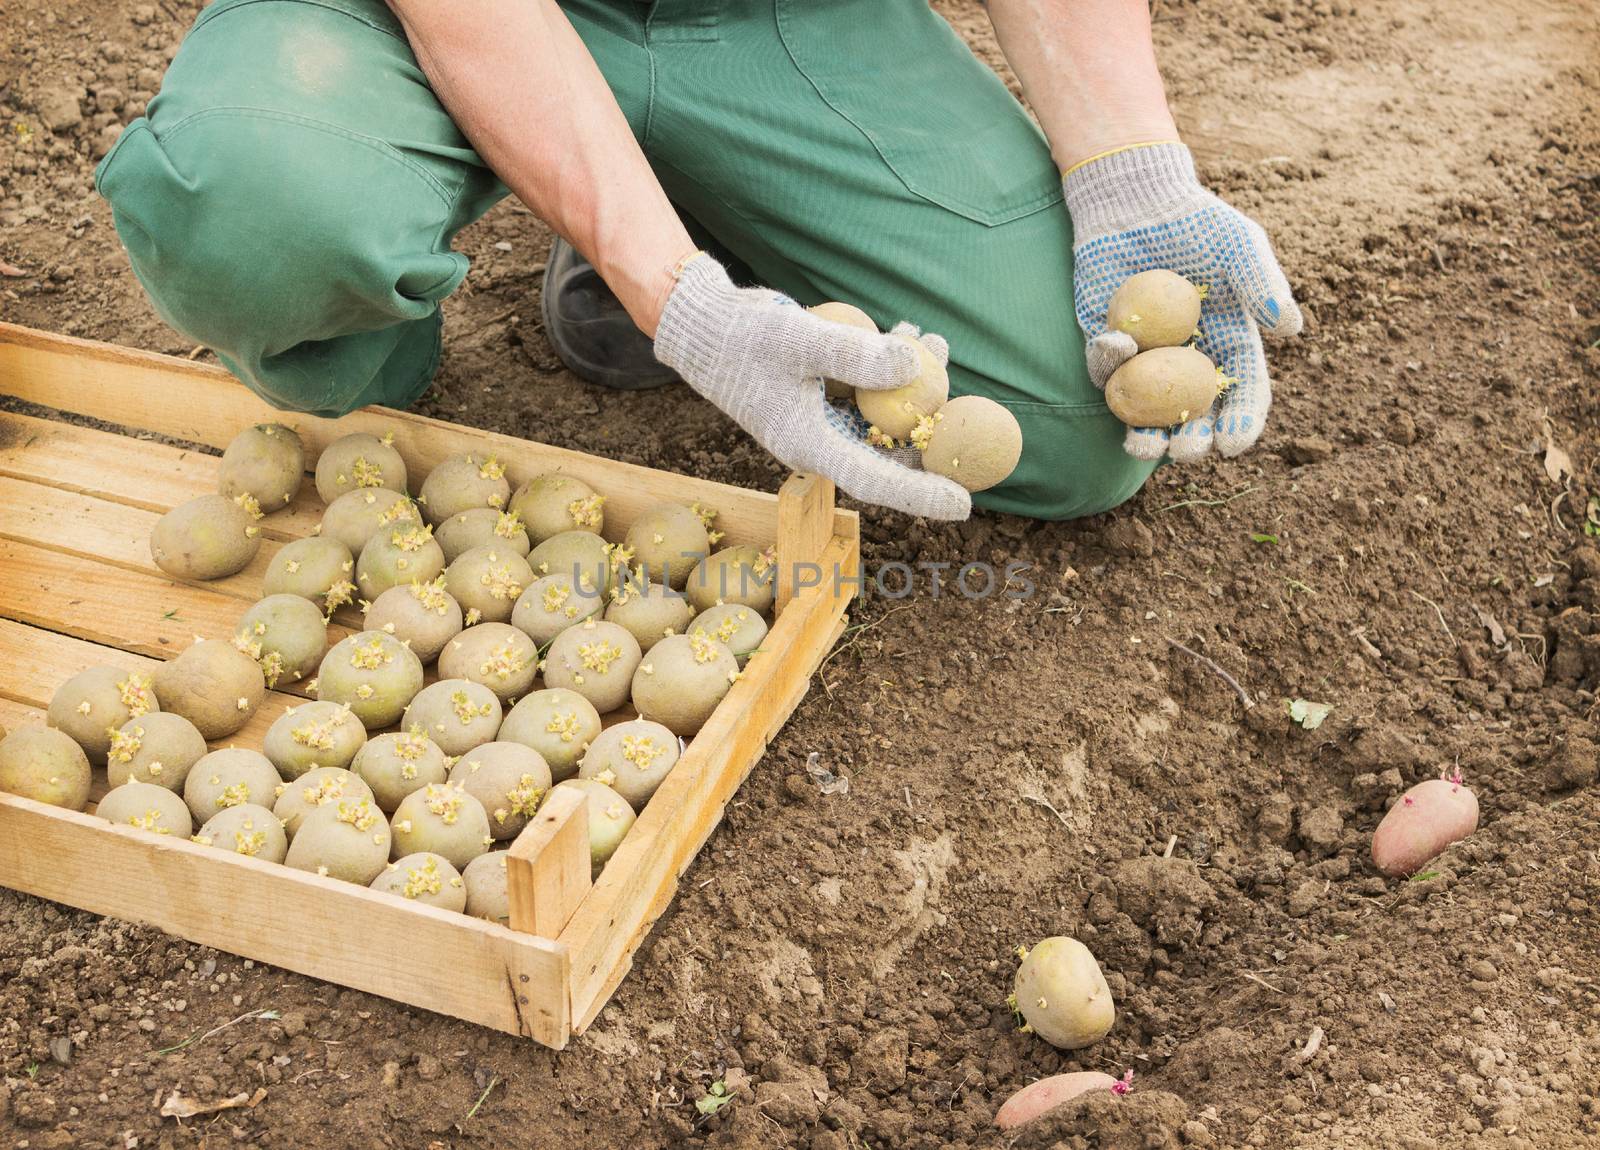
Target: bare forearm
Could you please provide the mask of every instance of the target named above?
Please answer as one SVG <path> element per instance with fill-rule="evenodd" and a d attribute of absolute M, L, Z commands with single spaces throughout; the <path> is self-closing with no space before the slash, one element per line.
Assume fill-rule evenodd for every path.
<path fill-rule="evenodd" d="M 1178 139 L 1155 58 L 1147 0 L 989 0 L 988 9 L 1001 47 L 1049 141 L 1056 163 L 1064 170 L 1102 152 L 1130 145 Z"/>
<path fill-rule="evenodd" d="M 470 13 L 436 0 L 388 0 L 405 27 L 412 49 L 443 104 L 485 161 L 524 203 L 591 260 L 641 329 L 652 336 L 673 283 L 672 268 L 695 247 L 650 168 L 599 69 L 565 15 L 552 0 L 475 0 Z"/>

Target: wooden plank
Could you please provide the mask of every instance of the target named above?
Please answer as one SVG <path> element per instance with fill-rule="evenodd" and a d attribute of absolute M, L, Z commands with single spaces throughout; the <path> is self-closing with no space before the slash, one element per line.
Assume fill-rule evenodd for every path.
<path fill-rule="evenodd" d="M 124 435 L 15 413 L 0 412 L 0 475 L 53 487 L 64 491 L 86 493 L 117 504 L 160 513 L 196 497 L 217 491 L 221 457 Z M 286 540 L 308 536 L 320 522 L 323 508 L 309 476 L 290 506 L 261 520 L 264 537 Z"/>
<path fill-rule="evenodd" d="M 785 481 L 779 492 L 778 524 L 775 548 L 777 564 L 775 611 L 781 613 L 796 594 L 809 586 L 816 586 L 825 576 L 816 563 L 831 540 L 835 487 L 831 480 L 813 474 L 795 474 Z"/>
<path fill-rule="evenodd" d="M 107 664 L 149 673 L 160 661 L 5 619 L 0 621 L 0 698 L 44 712 L 58 687 L 74 674 L 93 666 Z M 213 748 L 238 745 L 259 749 L 267 728 L 289 708 L 303 704 L 305 700 L 270 690 L 247 725 L 234 735 L 212 743 Z"/>
<path fill-rule="evenodd" d="M 669 900 L 679 876 L 719 822 L 723 808 L 807 690 L 812 673 L 833 640 L 849 596 L 848 588 L 830 585 L 813 588 L 795 600 L 775 622 L 761 656 L 757 655 L 665 780 L 560 937 L 572 950 L 573 1010 L 578 1019 L 592 1018 L 617 966 L 626 961 Z M 835 539 L 822 556 L 824 567 L 854 574 L 860 559 L 856 539 Z"/>
<path fill-rule="evenodd" d="M 509 850 L 507 863 L 511 929 L 555 940 L 591 887 L 591 857 L 589 844 L 587 795 L 575 788 L 555 789 L 551 791 L 531 822 L 519 834 Z"/>
<path fill-rule="evenodd" d="M 269 862 L 107 823 L 96 817 L 0 793 L 0 873 L 9 887 L 95 913 L 151 925 L 203 945 L 560 1047 L 569 1037 L 568 955 L 560 944 L 457 913 L 421 905 Z M 236 913 L 230 908 L 272 908 L 269 914 Z"/>
<path fill-rule="evenodd" d="M 771 543 L 775 535 L 777 496 L 635 465 L 382 408 L 366 408 L 336 420 L 278 412 L 234 380 L 224 369 L 148 352 L 43 332 L 11 324 L 0 324 L 0 374 L 8 393 L 39 404 L 193 442 L 222 448 L 245 426 L 272 419 L 288 423 L 303 437 L 311 460 L 332 440 L 354 431 L 391 434 L 411 473 L 419 478 L 444 458 L 469 451 L 492 451 L 506 463 L 514 481 L 557 470 L 584 479 L 606 497 L 606 534 L 617 539 L 642 511 L 665 500 L 716 508 L 725 545 Z M 859 530 L 854 512 L 838 511 L 834 531 L 847 535 Z"/>

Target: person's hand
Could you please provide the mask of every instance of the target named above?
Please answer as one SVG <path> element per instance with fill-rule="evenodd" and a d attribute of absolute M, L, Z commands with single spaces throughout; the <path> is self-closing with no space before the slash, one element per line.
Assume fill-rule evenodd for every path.
<path fill-rule="evenodd" d="M 915 351 L 900 339 L 821 319 L 781 294 L 765 288 L 737 288 L 715 260 L 703 253 L 684 266 L 663 310 L 655 339 L 656 358 L 674 369 L 694 389 L 735 421 L 786 467 L 825 476 L 851 497 L 931 519 L 967 519 L 971 510 L 970 494 L 953 481 L 902 465 L 847 432 L 825 401 L 823 376 L 864 389 L 890 389 L 910 383 L 919 369 Z"/>
<path fill-rule="evenodd" d="M 1110 295 L 1131 275 L 1155 268 L 1175 271 L 1206 291 L 1196 344 L 1232 382 L 1208 413 L 1175 428 L 1129 428 L 1124 449 L 1137 458 L 1193 461 L 1215 449 L 1231 457 L 1251 447 L 1262 433 L 1272 397 L 1260 332 L 1287 337 L 1299 333 L 1303 318 L 1263 228 L 1198 184 L 1188 148 L 1174 142 L 1132 148 L 1089 160 L 1063 176 L 1065 199 L 1074 225 L 1075 311 L 1088 342 L 1087 357 L 1091 380 L 1102 390 L 1111 374 L 1138 351 L 1130 335 L 1105 330 Z"/>

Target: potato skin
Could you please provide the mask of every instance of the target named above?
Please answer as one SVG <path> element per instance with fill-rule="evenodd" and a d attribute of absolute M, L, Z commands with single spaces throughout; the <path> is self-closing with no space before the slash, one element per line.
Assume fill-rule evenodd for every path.
<path fill-rule="evenodd" d="M 517 489 L 510 502 L 510 509 L 519 515 L 531 542 L 537 545 L 558 534 L 579 529 L 599 535 L 604 526 L 604 496 L 598 495 L 590 485 L 573 476 L 556 473 L 546 473 L 532 478 Z"/>
<path fill-rule="evenodd" d="M 695 613 L 686 596 L 659 583 L 646 583 L 638 576 L 623 583 L 604 613 L 604 620 L 624 627 L 639 642 L 642 652 L 647 652 L 656 642 L 670 634 L 683 633 L 689 626 Z"/>
<path fill-rule="evenodd" d="M 949 400 L 949 383 L 946 369 L 920 341 L 906 335 L 896 335 L 916 349 L 919 360 L 919 374 L 911 383 L 889 390 L 855 390 L 856 407 L 869 424 L 898 441 L 907 441 L 921 416 L 931 416 Z"/>
<path fill-rule="evenodd" d="M 587 811 L 591 853 L 591 876 L 597 877 L 635 823 L 636 817 L 634 810 L 612 787 L 593 779 L 571 778 L 557 784 L 556 788 L 569 788 L 582 790 L 588 798 Z"/>
<path fill-rule="evenodd" d="M 416 655 L 394 637 L 378 631 L 364 631 L 346 638 L 329 650 L 320 667 L 317 678 L 317 700 L 346 704 L 368 730 L 388 726 L 400 718 L 405 708 L 422 687 L 424 679 L 422 664 Z"/>
<path fill-rule="evenodd" d="M 446 459 L 437 465 L 424 480 L 419 496 L 427 522 L 437 526 L 457 514 L 475 508 L 490 508 L 498 511 L 506 506 L 511 494 L 510 486 L 505 477 L 505 467 L 493 456 L 469 454 Z"/>
<path fill-rule="evenodd" d="M 98 804 L 96 814 L 110 822 L 131 826 L 156 834 L 187 838 L 194 830 L 191 811 L 179 796 L 163 786 L 135 781 L 129 781 L 111 789 Z"/>
<path fill-rule="evenodd" d="M 90 763 L 82 748 L 65 733 L 51 728 L 25 727 L 0 738 L 0 790 L 52 805 L 82 811 L 88 801 L 92 776 Z"/>
<path fill-rule="evenodd" d="M 703 520 L 690 508 L 679 504 L 663 503 L 648 509 L 629 528 L 623 545 L 631 554 L 631 564 L 647 577 L 682 590 L 695 566 L 710 553 L 709 534 Z"/>
<path fill-rule="evenodd" d="M 394 448 L 371 434 L 355 433 L 341 438 L 328 445 L 318 459 L 315 470 L 315 484 L 319 495 L 325 504 L 330 504 L 342 494 L 365 487 L 382 487 L 402 493 L 407 491 L 407 470 L 403 459 Z"/>
<path fill-rule="evenodd" d="M 1443 777 L 1424 781 L 1407 790 L 1383 818 L 1373 835 L 1371 851 L 1375 866 L 1386 876 L 1398 878 L 1408 877 L 1452 844 L 1472 834 L 1478 826 L 1479 804 L 1473 791 L 1462 784 Z"/>
<path fill-rule="evenodd" d="M 263 514 L 278 511 L 292 502 L 304 479 L 305 465 L 304 446 L 298 434 L 281 424 L 265 423 L 248 428 L 233 439 L 224 451 L 220 471 L 220 493 L 230 499 L 244 493 L 254 498 Z"/>
<path fill-rule="evenodd" d="M 1115 1021 L 1115 1008 L 1109 988 L 1093 954 L 1080 941 L 1062 935 L 1044 939 L 1023 957 L 1015 977 L 1014 990 L 1017 1008 L 1037 1035 L 1062 1050 L 1078 1049 L 1098 1041 L 1108 1033 Z"/>
<path fill-rule="evenodd" d="M 1170 427 L 1204 415 L 1211 407 L 1218 394 L 1221 380 L 1212 361 L 1202 353 L 1192 347 L 1160 347 L 1134 356 L 1115 371 L 1107 382 L 1105 393 L 1107 405 L 1118 419 L 1132 427 Z"/>
<path fill-rule="evenodd" d="M 922 457 L 924 470 L 952 479 L 971 492 L 987 490 L 1003 481 L 1015 470 L 1023 449 L 1021 425 L 1007 408 L 983 396 L 970 395 L 955 398 L 938 411 Z"/>
<path fill-rule="evenodd" d="M 250 564 L 260 549 L 260 531 L 253 518 L 243 507 L 220 494 L 200 496 L 169 511 L 157 521 L 150 538 L 151 559 L 163 570 L 178 579 L 211 580 L 235 574 Z"/>
<path fill-rule="evenodd" d="M 776 564 L 772 553 L 749 545 L 729 547 L 713 553 L 695 567 L 684 589 L 695 613 L 700 613 L 719 603 L 735 603 L 747 606 L 764 615 L 772 609 L 775 598 Z"/>
<path fill-rule="evenodd" d="M 354 560 L 350 551 L 335 538 L 311 537 L 293 541 L 279 550 L 272 558 L 263 577 L 263 595 L 292 594 L 306 599 L 321 608 L 325 615 L 331 615 L 336 608 L 352 601 L 355 592 L 354 575 Z"/>
<path fill-rule="evenodd" d="M 74 676 L 61 686 L 52 698 L 47 714 L 48 725 L 64 732 L 81 746 L 93 764 L 104 765 L 110 744 L 111 732 L 130 720 L 160 708 L 149 676 L 107 665 L 90 668 Z"/>
<path fill-rule="evenodd" d="M 1125 333 L 1133 337 L 1140 353 L 1154 348 L 1183 345 L 1194 335 L 1202 311 L 1202 296 L 1192 283 L 1177 273 L 1163 269 L 1154 269 L 1131 276 L 1118 287 L 1109 301 L 1106 324 L 1107 330 Z"/>
<path fill-rule="evenodd" d="M 176 713 L 156 711 L 131 720 L 114 735 L 108 752 L 107 773 L 111 786 L 120 786 L 128 781 L 153 782 L 181 794 L 191 767 L 207 754 L 206 742 L 201 733 L 189 719 Z"/>
<path fill-rule="evenodd" d="M 206 640 L 195 643 L 174 659 L 158 667 L 152 676 L 154 689 L 163 710 L 189 719 L 208 742 L 234 734 L 247 723 L 264 698 L 266 688 L 264 672 L 254 659 L 225 642 Z"/>
<path fill-rule="evenodd" d="M 507 869 L 508 853 L 505 849 L 478 855 L 461 871 L 466 894 L 465 914 L 505 925 L 509 925 L 509 899 Z"/>
<path fill-rule="evenodd" d="M 738 660 L 725 645 L 701 633 L 690 636 L 670 636 L 655 644 L 649 656 L 639 663 L 631 684 L 632 700 L 641 717 L 661 723 L 676 735 L 691 736 L 698 731 L 730 688 L 738 672 Z"/>
<path fill-rule="evenodd" d="M 1002 1129 L 1011 1129 L 1037 1118 L 1050 1110 L 1086 1093 L 1099 1090 L 1110 1091 L 1117 1085 L 1118 1080 L 1110 1075 L 1099 1071 L 1081 1071 L 1054 1075 L 1034 1082 L 1010 1096 L 997 1112 L 994 1121 L 996 1126 Z"/>

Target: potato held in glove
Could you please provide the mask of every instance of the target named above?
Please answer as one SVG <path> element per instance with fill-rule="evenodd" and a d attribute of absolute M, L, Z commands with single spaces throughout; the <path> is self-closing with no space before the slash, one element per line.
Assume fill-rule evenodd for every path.
<path fill-rule="evenodd" d="M 985 397 L 970 395 L 955 398 L 935 413 L 928 425 L 926 435 L 914 432 L 913 439 L 921 449 L 924 469 L 953 480 L 971 492 L 985 491 L 1010 477 L 1021 457 L 1023 444 L 1021 427 L 1015 417 L 1002 405 Z"/>
<path fill-rule="evenodd" d="M 1117 418 L 1129 426 L 1162 428 L 1178 425 L 1207 413 L 1226 382 L 1208 357 L 1192 347 L 1161 347 L 1137 355 L 1120 366 L 1111 376 L 1105 388 L 1106 404 Z"/>
<path fill-rule="evenodd" d="M 1122 332 L 1133 338 L 1140 352 L 1160 347 L 1174 347 L 1184 344 L 1195 335 L 1202 308 L 1203 293 L 1181 275 L 1165 269 L 1156 269 L 1132 275 L 1119 286 L 1109 301 L 1106 321 L 1107 331 Z"/>

